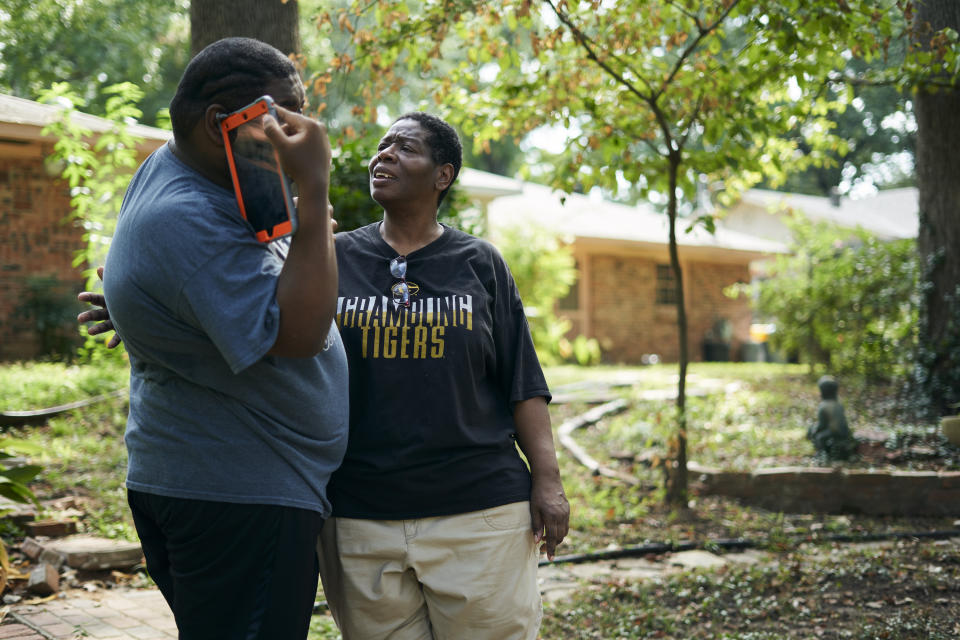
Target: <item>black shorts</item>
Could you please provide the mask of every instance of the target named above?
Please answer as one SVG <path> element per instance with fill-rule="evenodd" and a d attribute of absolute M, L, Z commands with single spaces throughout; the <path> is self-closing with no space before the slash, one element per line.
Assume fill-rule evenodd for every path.
<path fill-rule="evenodd" d="M 128 499 L 149 571 L 173 611 L 181 640 L 303 640 L 307 635 L 318 583 L 317 537 L 324 521 L 319 513 L 303 509 L 272 505 L 242 504 L 174 498 L 130 490 Z"/>

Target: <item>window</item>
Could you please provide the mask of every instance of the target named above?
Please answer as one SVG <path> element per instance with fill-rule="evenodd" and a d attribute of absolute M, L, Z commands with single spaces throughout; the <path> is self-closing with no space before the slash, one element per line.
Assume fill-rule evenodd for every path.
<path fill-rule="evenodd" d="M 662 305 L 675 304 L 677 300 L 676 291 L 676 283 L 671 265 L 658 264 L 656 267 L 656 283 L 655 302 Z"/>
<path fill-rule="evenodd" d="M 557 301 L 557 309 L 563 311 L 575 311 L 579 309 L 579 279 L 570 288 L 567 294 Z"/>

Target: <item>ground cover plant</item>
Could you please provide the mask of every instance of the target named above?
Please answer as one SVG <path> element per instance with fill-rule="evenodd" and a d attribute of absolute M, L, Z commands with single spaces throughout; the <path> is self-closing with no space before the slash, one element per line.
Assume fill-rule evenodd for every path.
<path fill-rule="evenodd" d="M 652 638 L 772 640 L 821 638 L 869 640 L 886 639 L 910 639 L 945 640 L 960 635 L 960 547 L 954 543 L 939 544 L 905 542 L 852 548 L 803 548 L 782 556 L 774 563 L 690 572 L 642 582 L 607 581 L 587 585 L 569 600 L 547 604 L 541 637 L 553 639 L 603 639 Z"/>
<path fill-rule="evenodd" d="M 866 550 L 831 546 L 829 535 L 906 534 L 955 529 L 953 518 L 898 518 L 855 515 L 782 514 L 747 507 L 722 497 L 693 495 L 689 510 L 675 511 L 662 506 L 660 461 L 673 414 L 669 392 L 677 380 L 673 365 L 644 367 L 554 367 L 546 374 L 559 399 L 578 387 L 580 399 L 551 406 L 554 427 L 595 405 L 586 401 L 591 393 L 626 399 L 628 409 L 574 433 L 577 440 L 593 457 L 637 480 L 635 484 L 592 474 L 565 451 L 560 452 L 561 469 L 572 507 L 571 532 L 559 552 L 568 555 L 661 542 L 688 543 L 717 551 L 711 541 L 744 537 L 774 558 L 760 566 L 669 576 L 658 583 L 597 579 L 584 581 L 573 599 L 547 603 L 542 638 L 776 638 L 787 637 L 866 638 L 950 637 L 954 627 L 945 626 L 960 613 L 957 546 L 950 543 L 892 541 Z M 803 437 L 808 424 L 815 419 L 819 392 L 806 367 L 794 365 L 702 363 L 690 368 L 690 458 L 699 463 L 734 468 L 817 463 L 812 445 Z M 114 398 L 52 418 L 42 425 L 5 428 L 6 435 L 33 442 L 43 472 L 30 485 L 53 517 L 67 508 L 78 512 L 80 531 L 135 540 L 122 486 L 126 462 L 122 439 L 127 407 L 124 398 Z M 895 415 L 896 391 L 878 388 L 849 389 L 841 379 L 841 394 L 852 429 L 887 435 L 877 456 L 843 464 L 922 469 L 958 469 L 954 448 L 945 445 L 929 446 L 940 435 L 925 425 L 907 424 Z M 96 367 L 49 364 L 19 364 L 0 366 L 0 411 L 34 409 L 110 392 L 126 383 L 126 367 L 105 362 Z M 313 621 L 311 640 L 339 638 L 334 624 L 321 605 Z M 16 549 L 23 534 L 1 519 L 7 548 Z M 99 576 L 107 586 L 117 577 Z M 911 445 L 920 453 L 906 454 Z"/>
<path fill-rule="evenodd" d="M 856 515 L 779 514 L 750 508 L 720 497 L 693 495 L 690 510 L 680 513 L 661 506 L 662 467 L 674 407 L 668 399 L 643 400 L 651 391 L 668 390 L 676 378 L 671 365 L 633 369 L 594 367 L 585 371 L 587 379 L 630 382 L 615 393 L 628 401 L 629 409 L 575 433 L 577 441 L 595 459 L 637 479 L 637 486 L 589 474 L 568 455 L 561 455 L 561 468 L 573 508 L 572 529 L 566 545 L 570 552 L 588 552 L 613 544 L 628 546 L 653 541 L 690 540 L 704 545 L 708 540 L 745 537 L 777 544 L 779 540 L 841 534 L 888 533 L 953 529 L 952 518 L 897 518 Z M 807 367 L 795 365 L 698 363 L 691 367 L 689 413 L 690 460 L 708 466 L 738 470 L 789 465 L 816 466 L 815 450 L 805 436 L 808 425 L 815 420 L 819 393 Z M 928 469 L 960 469 L 957 449 L 947 444 L 934 427 L 903 422 L 896 414 L 896 388 L 840 388 L 851 430 L 875 438 L 870 457 L 859 456 L 843 465 L 869 468 Z M 584 402 L 552 406 L 555 426 L 589 408 Z M 575 381 L 576 368 L 549 369 L 554 389 Z M 913 446 L 920 442 L 938 445 Z"/>
<path fill-rule="evenodd" d="M 32 444 L 36 453 L 30 458 L 44 469 L 30 486 L 44 504 L 47 516 L 58 517 L 63 512 L 83 511 L 78 525 L 82 531 L 113 538 L 136 540 L 127 506 L 123 483 L 126 465 L 126 455 L 123 438 L 127 409 L 126 397 L 110 397 L 80 409 L 55 415 L 41 425 L 4 426 L 5 435 Z M 0 366 L 0 411 L 25 411 L 48 408 L 108 394 L 126 387 L 129 373 L 125 364 L 104 359 L 98 366 L 51 363 L 17 363 Z M 16 540 L 7 540 L 8 544 L 16 545 Z"/>

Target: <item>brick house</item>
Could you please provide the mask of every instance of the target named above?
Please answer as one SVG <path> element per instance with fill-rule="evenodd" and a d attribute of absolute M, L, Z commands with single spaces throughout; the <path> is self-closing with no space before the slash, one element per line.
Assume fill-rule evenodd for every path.
<path fill-rule="evenodd" d="M 608 362 L 639 363 L 646 354 L 657 354 L 662 361 L 678 361 L 679 355 L 673 275 L 669 266 L 667 217 L 646 204 L 631 207 L 576 194 L 567 195 L 564 199 L 546 187 L 465 169 L 459 180 L 464 191 L 482 204 L 490 229 L 521 223 L 538 225 L 569 239 L 577 264 L 579 279 L 566 299 L 559 301 L 558 312 L 572 321 L 572 332 L 597 339 Z M 704 360 L 704 339 L 720 321 L 732 328 L 729 359 L 739 359 L 741 345 L 748 341 L 752 315 L 748 299 L 731 299 L 722 292 L 728 285 L 751 281 L 751 264 L 785 250 L 783 244 L 721 227 L 712 235 L 700 228 L 686 235 L 683 221 L 678 226 L 678 239 L 688 323 L 688 352 L 691 360 Z"/>
<path fill-rule="evenodd" d="M 0 361 L 33 358 L 44 350 L 44 334 L 41 328 L 50 322 L 48 318 L 38 316 L 68 312 L 67 305 L 84 286 L 83 265 L 74 268 L 72 262 L 77 251 L 84 247 L 83 229 L 79 222 L 69 218 L 71 212 L 69 186 L 59 178 L 59 169 L 44 160 L 52 152 L 55 139 L 41 134 L 42 128 L 59 118 L 60 108 L 0 93 L 0 239 Z M 169 139 L 170 132 L 134 124 L 129 131 L 143 139 L 137 151 L 142 158 Z M 84 114 L 74 114 L 73 121 L 96 133 L 110 130 L 110 121 Z"/>

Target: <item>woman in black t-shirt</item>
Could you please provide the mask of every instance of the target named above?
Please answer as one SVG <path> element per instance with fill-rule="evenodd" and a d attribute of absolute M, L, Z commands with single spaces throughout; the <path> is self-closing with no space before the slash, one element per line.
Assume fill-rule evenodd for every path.
<path fill-rule="evenodd" d="M 499 252 L 488 243 L 437 222 L 437 209 L 461 167 L 461 147 L 455 131 L 445 122 L 425 113 L 410 113 L 395 120 L 369 164 L 371 196 L 384 208 L 384 220 L 336 237 L 340 291 L 336 317 L 350 362 L 350 434 L 344 463 L 331 480 L 330 497 L 334 511 L 322 534 L 324 592 L 345 639 L 358 638 L 536 638 L 541 615 L 536 574 L 539 543 L 550 558 L 568 530 L 569 509 L 560 479 L 547 406 L 549 392 L 536 356 L 515 283 Z"/>

